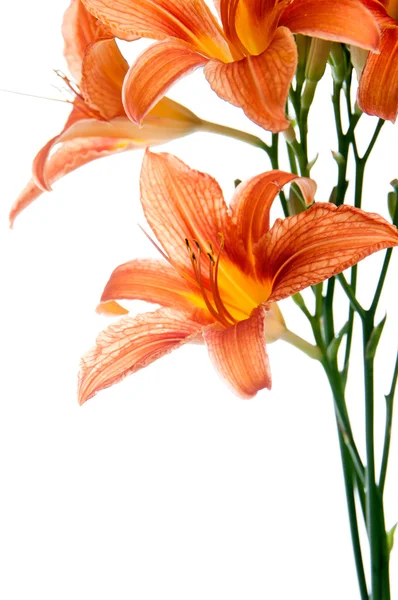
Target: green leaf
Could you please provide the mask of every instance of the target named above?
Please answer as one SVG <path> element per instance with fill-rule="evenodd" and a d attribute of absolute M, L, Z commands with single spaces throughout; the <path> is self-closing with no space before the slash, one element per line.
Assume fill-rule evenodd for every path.
<path fill-rule="evenodd" d="M 366 353 L 365 355 L 366 359 L 371 359 L 375 357 L 376 352 L 379 341 L 386 321 L 387 315 L 380 321 L 380 322 L 373 330 L 370 336 L 370 338 L 366 346 Z"/>
<path fill-rule="evenodd" d="M 391 530 L 387 532 L 387 545 L 388 551 L 390 554 L 394 545 L 394 535 L 398 525 L 398 521 L 392 528 Z"/>
<path fill-rule="evenodd" d="M 347 333 L 349 328 L 349 322 L 347 321 L 334 339 L 329 344 L 326 351 L 327 355 L 330 360 L 334 360 L 336 357 L 343 338 Z"/>

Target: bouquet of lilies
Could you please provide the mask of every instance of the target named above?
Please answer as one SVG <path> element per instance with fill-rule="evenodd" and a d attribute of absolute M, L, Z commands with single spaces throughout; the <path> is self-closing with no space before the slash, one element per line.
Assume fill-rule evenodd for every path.
<path fill-rule="evenodd" d="M 398 4 L 396 0 L 214 0 L 214 6 L 204 0 L 71 0 L 63 20 L 64 51 L 70 74 L 57 73 L 72 94 L 71 111 L 63 130 L 43 146 L 34 159 L 32 177 L 11 208 L 10 219 L 12 226 L 18 215 L 63 176 L 95 159 L 133 149 L 145 148 L 140 177 L 141 204 L 148 226 L 143 231 L 159 253 L 158 260 L 135 257 L 115 268 L 104 288 L 97 311 L 113 319 L 81 361 L 78 388 L 79 404 L 186 343 L 202 344 L 216 370 L 236 396 L 247 399 L 271 389 L 271 369 L 266 345 L 282 339 L 322 365 L 333 397 L 360 600 L 390 600 L 389 561 L 396 527 L 385 522 L 383 498 L 390 450 L 394 394 L 398 376 L 398 355 L 386 392 L 384 439 L 379 462 L 375 446 L 374 423 L 378 400 L 375 390 L 375 358 L 385 322 L 377 313 L 394 246 L 398 246 L 398 180 L 392 180 L 388 201 L 390 220 L 361 208 L 365 169 L 385 121 L 395 122 L 398 110 Z M 270 170 L 236 183 L 234 195 L 227 204 L 218 183 L 209 175 L 193 169 L 173 154 L 153 151 L 153 147 L 199 131 L 228 136 L 254 146 L 267 155 Z M 310 175 L 315 162 L 308 153 L 308 121 L 318 83 L 325 74 L 327 65 L 333 89 L 332 102 L 338 146 L 333 152 L 338 176 L 330 175 L 330 197 L 315 202 L 317 185 Z M 210 86 L 221 99 L 238 107 L 265 132 L 262 137 L 205 120 L 166 96 L 171 85 L 201 67 Z M 362 455 L 353 434 L 346 393 L 356 328 L 362 330 L 362 349 L 366 448 Z M 359 280 L 357 262 L 382 249 L 386 251 L 370 304 L 364 305 L 357 292 Z M 314 338 L 309 342 L 288 327 L 277 302 L 290 297 L 307 320 Z M 154 40 L 130 66 L 121 52 L 119 40 L 134 44 L 139 37 Z M 154 311 L 132 316 L 124 306 L 127 300 L 142 300 L 158 306 Z M 359 151 L 357 124 L 366 120 L 373 131 L 364 152 Z M 271 223 L 270 210 L 278 201 L 284 216 Z M 344 293 L 345 305 L 337 302 L 337 290 Z M 312 303 L 301 291 L 312 288 Z M 347 203 L 347 190 L 353 191 L 353 202 Z M 283 153 L 286 171 L 279 168 Z"/>

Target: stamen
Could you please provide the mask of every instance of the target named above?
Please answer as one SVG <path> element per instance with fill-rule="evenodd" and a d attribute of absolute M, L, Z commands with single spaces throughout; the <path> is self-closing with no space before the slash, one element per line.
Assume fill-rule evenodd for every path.
<path fill-rule="evenodd" d="M 9 90 L 1 88 L 0 87 L 0 92 L 2 92 L 14 94 L 33 98 L 51 101 L 66 103 L 71 103 L 71 101 L 69 100 L 57 98 L 53 98 L 29 93 L 22 92 L 14 90 Z"/>
<path fill-rule="evenodd" d="M 192 251 L 191 256 L 191 261 L 194 271 L 197 282 L 199 285 L 201 293 L 207 308 L 215 320 L 220 322 L 227 327 L 229 325 L 222 316 L 218 314 L 209 300 L 205 289 L 203 283 L 201 273 L 201 263 L 200 265 L 201 249 L 198 243 L 199 257 L 197 262 L 196 257 Z"/>
<path fill-rule="evenodd" d="M 102 117 L 99 111 L 93 108 L 87 103 L 78 86 L 78 85 L 73 82 L 60 70 L 54 69 L 55 74 L 63 81 L 72 93 L 75 99 L 72 102 L 77 109 L 84 113 L 87 117 L 92 118 L 99 120 L 107 120 Z"/>
<path fill-rule="evenodd" d="M 223 235 L 219 232 L 220 242 L 220 246 L 217 254 L 216 261 L 212 258 L 210 262 L 210 268 L 209 272 L 212 291 L 215 303 L 217 308 L 221 314 L 223 314 L 224 318 L 232 322 L 233 324 L 237 322 L 234 318 L 226 308 L 221 298 L 218 283 L 218 274 L 219 264 L 221 252 L 224 246 L 224 239 Z"/>

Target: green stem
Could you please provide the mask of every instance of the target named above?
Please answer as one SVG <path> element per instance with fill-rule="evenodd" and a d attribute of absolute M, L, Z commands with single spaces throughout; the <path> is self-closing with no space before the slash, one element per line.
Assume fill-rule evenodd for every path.
<path fill-rule="evenodd" d="M 279 168 L 279 134 L 272 134 L 272 144 L 269 150 L 269 156 L 271 163 L 272 168 L 278 170 Z M 288 205 L 285 194 L 282 190 L 279 192 L 279 196 L 283 212 L 285 217 L 289 216 L 289 210 Z"/>
<path fill-rule="evenodd" d="M 385 432 L 381 465 L 379 481 L 379 487 L 381 496 L 383 496 L 385 484 L 388 464 L 392 427 L 393 407 L 398 375 L 398 351 L 397 353 L 394 371 L 390 391 L 385 397 L 386 401 L 386 417 Z"/>
<path fill-rule="evenodd" d="M 323 355 L 319 347 L 315 346 L 311 344 L 288 329 L 286 329 L 280 338 L 282 339 L 295 347 L 299 349 L 306 354 L 311 358 L 317 360 L 321 360 Z"/>
<path fill-rule="evenodd" d="M 367 464 L 366 469 L 366 499 L 367 527 L 370 550 L 371 592 L 371 600 L 386 600 L 382 594 L 382 572 L 383 568 L 380 511 L 380 501 L 379 492 L 376 484 L 375 477 L 374 434 L 374 358 L 373 354 L 369 356 L 367 349 L 373 328 L 373 318 L 363 321 L 363 350 L 364 372 L 365 398 L 365 417 L 366 451 Z"/>
<path fill-rule="evenodd" d="M 202 121 L 198 129 L 200 131 L 206 131 L 212 133 L 226 136 L 249 144 L 255 147 L 257 147 L 265 151 L 270 157 L 271 147 L 262 140 L 256 136 L 236 129 L 219 124 L 214 123 L 206 121 Z"/>
<path fill-rule="evenodd" d="M 351 286 L 347 281 L 341 272 L 337 277 L 350 302 L 353 309 L 359 314 L 362 319 L 364 319 L 366 315 L 366 312 L 360 304 L 355 295 L 355 293 Z"/>
<path fill-rule="evenodd" d="M 353 467 L 352 456 L 344 434 L 341 429 L 341 423 L 339 417 L 338 411 L 336 411 L 336 418 L 341 457 L 342 461 L 346 498 L 350 528 L 355 563 L 358 582 L 361 596 L 361 600 L 368 600 L 368 595 L 359 535 L 358 524 L 355 501 L 355 482 Z M 328 363 L 324 361 L 323 366 L 331 387 L 334 399 L 335 407 L 340 406 L 345 403 L 344 395 L 339 384 L 339 373 Z"/>

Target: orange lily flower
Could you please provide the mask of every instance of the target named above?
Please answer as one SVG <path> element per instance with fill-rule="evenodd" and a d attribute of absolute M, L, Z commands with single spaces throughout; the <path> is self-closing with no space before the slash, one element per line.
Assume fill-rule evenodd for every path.
<path fill-rule="evenodd" d="M 33 177 L 18 197 L 10 211 L 11 227 L 17 215 L 45 191 L 50 191 L 53 183 L 60 178 L 92 160 L 127 150 L 158 144 L 186 135 L 200 128 L 202 121 L 183 106 L 167 98 L 162 99 L 148 114 L 141 129 L 127 118 L 121 99 L 122 85 L 129 66 L 122 56 L 112 35 L 112 28 L 107 28 L 87 12 L 80 0 L 71 0 L 71 4 L 65 13 L 63 22 L 64 52 L 70 73 L 79 85 L 73 85 L 66 76 L 61 76 L 74 95 L 73 108 L 61 133 L 50 140 L 39 152 L 33 162 Z M 57 144 L 61 144 L 54 154 L 49 154 Z"/>
<path fill-rule="evenodd" d="M 359 67 L 360 77 L 358 93 L 358 104 L 365 113 L 395 122 L 398 112 L 398 0 L 384 0 L 380 3 L 376 0 L 361 0 L 365 7 L 371 11 L 379 25 L 382 33 L 379 53 L 370 52 L 368 56 L 362 57 L 363 63 Z M 359 59 L 354 53 L 354 61 Z"/>
<path fill-rule="evenodd" d="M 112 26 L 116 36 L 123 39 L 133 34 L 159 41 L 144 52 L 131 67 L 124 83 L 123 100 L 126 112 L 133 122 L 140 123 L 148 112 L 174 82 L 197 67 L 204 66 L 205 75 L 214 91 L 223 99 L 243 109 L 247 116 L 265 129 L 276 132 L 286 129 L 290 125 L 285 115 L 285 108 L 289 87 L 296 70 L 297 52 L 293 34 L 300 33 L 328 40 L 345 42 L 375 51 L 379 44 L 379 30 L 372 16 L 358 0 L 264 0 L 215 0 L 222 24 L 222 28 L 203 0 L 82 0 L 89 11 L 105 24 Z"/>
<path fill-rule="evenodd" d="M 212 363 L 239 396 L 249 398 L 262 389 L 271 387 L 271 378 L 266 342 L 284 339 L 317 358 L 320 351 L 288 330 L 276 303 L 349 267 L 377 250 L 398 245 L 398 231 L 383 218 L 346 205 L 338 207 L 330 203 L 317 203 L 299 215 L 277 220 L 270 229 L 270 208 L 282 186 L 293 181 L 299 185 L 307 202 L 311 202 L 316 188 L 314 181 L 280 171 L 273 171 L 259 175 L 239 185 L 228 210 L 217 182 L 211 176 L 192 170 L 171 154 L 156 154 L 146 151 L 141 174 L 141 201 L 146 218 L 161 247 L 162 260 L 133 260 L 116 268 L 103 291 L 101 311 L 126 312 L 117 302 L 124 299 L 138 299 L 161 305 L 161 309 L 135 317 L 125 316 L 110 326 L 99 335 L 95 346 L 82 360 L 79 384 L 79 402 L 83 403 L 99 391 L 117 382 L 185 343 L 205 341 Z"/>

